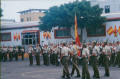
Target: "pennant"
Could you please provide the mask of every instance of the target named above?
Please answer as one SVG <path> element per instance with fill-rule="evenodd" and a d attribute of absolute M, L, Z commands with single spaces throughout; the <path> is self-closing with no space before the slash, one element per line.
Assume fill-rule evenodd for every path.
<path fill-rule="evenodd" d="M 112 25 L 107 31 L 107 32 L 110 36 L 114 31 L 112 27 Z"/>
<path fill-rule="evenodd" d="M 119 36 L 120 34 L 120 25 L 118 30 Z"/>
<path fill-rule="evenodd" d="M 75 13 L 75 40 L 76 44 L 80 46 L 80 40 L 78 34 L 77 21 L 77 17 Z M 78 50 L 78 56 L 80 56 L 80 50 Z"/>
<path fill-rule="evenodd" d="M 117 37 L 117 28 L 115 24 L 114 32 L 114 36 Z"/>

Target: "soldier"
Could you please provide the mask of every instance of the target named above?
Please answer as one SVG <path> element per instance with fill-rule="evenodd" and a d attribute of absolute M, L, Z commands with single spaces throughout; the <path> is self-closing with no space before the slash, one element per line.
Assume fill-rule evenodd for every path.
<path fill-rule="evenodd" d="M 33 48 L 31 44 L 28 49 L 29 58 L 30 66 L 33 65 L 33 57 L 32 52 L 33 54 Z"/>
<path fill-rule="evenodd" d="M 89 54 L 89 50 L 87 49 L 85 44 L 83 44 L 82 57 L 82 79 L 90 79 L 90 75 L 88 70 L 88 66 Z M 88 61 L 87 59 L 88 57 Z"/>
<path fill-rule="evenodd" d="M 24 59 L 24 53 L 25 51 L 23 46 L 20 50 L 22 58 L 23 61 Z"/>
<path fill-rule="evenodd" d="M 2 51 L 3 53 L 2 47 L 0 47 L 0 63 L 2 60 L 3 56 Z"/>
<path fill-rule="evenodd" d="M 50 47 L 49 49 L 48 45 L 45 45 L 44 49 L 42 50 L 44 50 L 43 55 L 44 65 L 47 65 L 48 67 L 49 63 L 49 57 Z"/>
<path fill-rule="evenodd" d="M 40 57 L 41 49 L 38 44 L 36 47 L 36 55 L 35 53 L 36 61 L 36 65 L 40 65 Z"/>
<path fill-rule="evenodd" d="M 61 62 L 63 66 L 63 73 L 62 78 L 68 77 L 66 78 L 70 79 L 70 76 L 68 68 L 68 64 L 69 58 L 70 50 L 67 46 L 66 48 L 66 44 L 64 43 L 63 42 L 63 46 L 61 50 Z"/>
<path fill-rule="evenodd" d="M 94 73 L 93 77 L 96 78 L 100 78 L 99 73 L 98 66 L 98 62 L 97 57 L 99 54 L 99 50 L 100 50 L 98 46 L 94 46 L 97 44 L 94 42 L 93 43 L 93 47 L 91 48 L 93 48 L 91 56 L 92 60 L 92 65 Z"/>
<path fill-rule="evenodd" d="M 116 43 L 117 47 L 116 45 L 117 58 L 117 64 L 119 68 L 120 66 L 120 44 L 118 40 Z"/>
<path fill-rule="evenodd" d="M 110 76 L 109 67 L 109 57 L 111 52 L 110 48 L 107 44 L 107 42 L 104 43 L 102 54 L 103 53 L 104 66 L 105 70 L 105 76 L 109 77 Z"/>
<path fill-rule="evenodd" d="M 10 46 L 8 51 L 9 51 L 8 55 L 9 53 L 9 61 L 12 61 L 13 59 L 13 54 L 12 56 L 13 50 L 12 46 L 11 48 Z"/>
<path fill-rule="evenodd" d="M 3 47 L 3 60 L 4 62 L 7 61 L 7 47 Z"/>
<path fill-rule="evenodd" d="M 75 75 L 74 74 L 75 69 L 77 73 L 77 75 L 76 77 L 80 77 L 80 73 L 78 65 L 78 55 L 77 54 L 79 49 L 80 49 L 76 44 L 75 46 L 75 41 L 73 41 L 73 46 L 71 48 L 72 53 L 73 51 L 72 62 L 72 66 L 73 64 L 72 69 L 71 76 Z"/>
<path fill-rule="evenodd" d="M 16 47 L 15 50 L 15 60 L 18 61 L 18 47 Z"/>

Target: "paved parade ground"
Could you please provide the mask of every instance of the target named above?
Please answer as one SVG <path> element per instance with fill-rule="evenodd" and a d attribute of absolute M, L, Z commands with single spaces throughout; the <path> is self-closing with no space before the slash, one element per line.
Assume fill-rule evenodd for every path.
<path fill-rule="evenodd" d="M 7 62 L 2 62 L 1 65 L 1 79 L 63 79 L 61 78 L 62 72 L 62 66 L 58 66 L 58 67 L 52 65 L 48 66 L 44 66 L 41 62 L 41 65 L 40 66 L 36 66 L 34 62 L 34 65 L 33 66 L 29 66 L 29 62 L 28 59 L 23 60 L 25 61 L 18 60 L 20 61 L 15 62 L 17 61 Z M 120 68 L 114 67 L 110 67 L 110 72 L 111 76 L 109 77 L 104 77 L 104 69 L 103 67 L 99 67 L 100 72 L 100 76 L 101 78 L 99 79 L 120 79 Z M 92 78 L 93 72 L 93 71 L 91 67 L 89 67 L 90 75 L 91 75 L 91 79 L 94 79 Z M 82 79 L 80 78 L 75 78 L 74 76 L 70 79 Z M 80 73 L 81 71 L 81 66 L 79 67 L 80 69 Z M 69 67 L 70 69 L 71 72 L 71 66 Z"/>

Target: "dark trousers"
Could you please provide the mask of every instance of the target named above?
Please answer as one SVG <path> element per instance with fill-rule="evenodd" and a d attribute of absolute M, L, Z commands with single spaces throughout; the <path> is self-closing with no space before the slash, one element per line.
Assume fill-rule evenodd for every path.
<path fill-rule="evenodd" d="M 92 65 L 94 73 L 93 77 L 97 78 L 101 77 L 99 76 L 98 63 L 97 56 L 91 56 L 92 60 Z"/>
<path fill-rule="evenodd" d="M 104 55 L 104 64 L 105 72 L 105 76 L 110 76 L 109 67 L 109 59 L 107 55 Z"/>
<path fill-rule="evenodd" d="M 73 75 L 75 70 L 76 70 L 77 74 L 77 76 L 80 76 L 80 73 L 78 65 L 78 60 L 77 55 L 74 55 L 72 58 L 72 67 L 73 65 L 72 69 L 71 76 Z"/>
<path fill-rule="evenodd" d="M 30 65 L 33 65 L 33 57 L 31 52 L 29 55 L 29 59 Z"/>
<path fill-rule="evenodd" d="M 9 55 L 9 61 L 12 61 L 13 59 L 12 52 L 10 52 Z"/>
<path fill-rule="evenodd" d="M 3 60 L 4 62 L 7 61 L 7 53 L 3 53 Z"/>
<path fill-rule="evenodd" d="M 63 74 L 64 78 L 65 76 L 69 78 L 70 76 L 68 68 L 68 64 L 69 58 L 68 56 L 63 56 L 61 60 L 61 62 L 63 66 Z"/>
<path fill-rule="evenodd" d="M 15 55 L 15 60 L 18 61 L 18 52 L 16 52 Z"/>
<path fill-rule="evenodd" d="M 82 79 L 90 79 L 90 75 L 88 69 L 88 63 L 87 58 L 82 58 Z"/>
<path fill-rule="evenodd" d="M 36 59 L 36 65 L 40 65 L 40 57 L 39 53 L 36 53 L 35 57 Z"/>
<path fill-rule="evenodd" d="M 23 61 L 24 59 L 24 52 L 21 53 L 22 59 Z"/>
<path fill-rule="evenodd" d="M 0 52 L 0 63 L 3 59 L 3 54 L 4 53 Z"/>

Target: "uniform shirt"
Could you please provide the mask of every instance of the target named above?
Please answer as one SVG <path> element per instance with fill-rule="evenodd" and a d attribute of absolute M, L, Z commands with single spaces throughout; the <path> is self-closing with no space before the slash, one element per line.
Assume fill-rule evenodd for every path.
<path fill-rule="evenodd" d="M 24 48 L 19 49 L 23 52 L 24 52 Z"/>
<path fill-rule="evenodd" d="M 120 50 L 120 45 L 117 45 L 116 48 L 116 52 L 119 52 Z"/>
<path fill-rule="evenodd" d="M 40 47 L 36 47 L 36 53 L 40 53 L 41 49 Z"/>
<path fill-rule="evenodd" d="M 106 55 L 110 54 L 111 52 L 110 46 L 105 45 L 107 46 L 103 47 L 103 51 L 102 52 Z"/>
<path fill-rule="evenodd" d="M 13 52 L 13 48 L 8 49 L 11 51 L 9 52 Z"/>
<path fill-rule="evenodd" d="M 63 56 L 69 56 L 70 49 L 69 48 L 64 46 L 61 50 L 61 54 L 63 54 Z"/>
<path fill-rule="evenodd" d="M 77 55 L 78 49 L 79 49 L 81 48 L 76 45 L 74 45 L 71 47 L 71 51 L 73 52 L 73 55 Z"/>
<path fill-rule="evenodd" d="M 89 52 L 88 48 L 83 48 L 82 53 L 83 58 L 84 57 L 88 57 L 89 56 Z"/>
<path fill-rule="evenodd" d="M 7 53 L 7 48 L 3 48 L 3 53 Z"/>
<path fill-rule="evenodd" d="M 33 49 L 31 46 L 28 50 L 28 53 L 32 53 Z"/>

